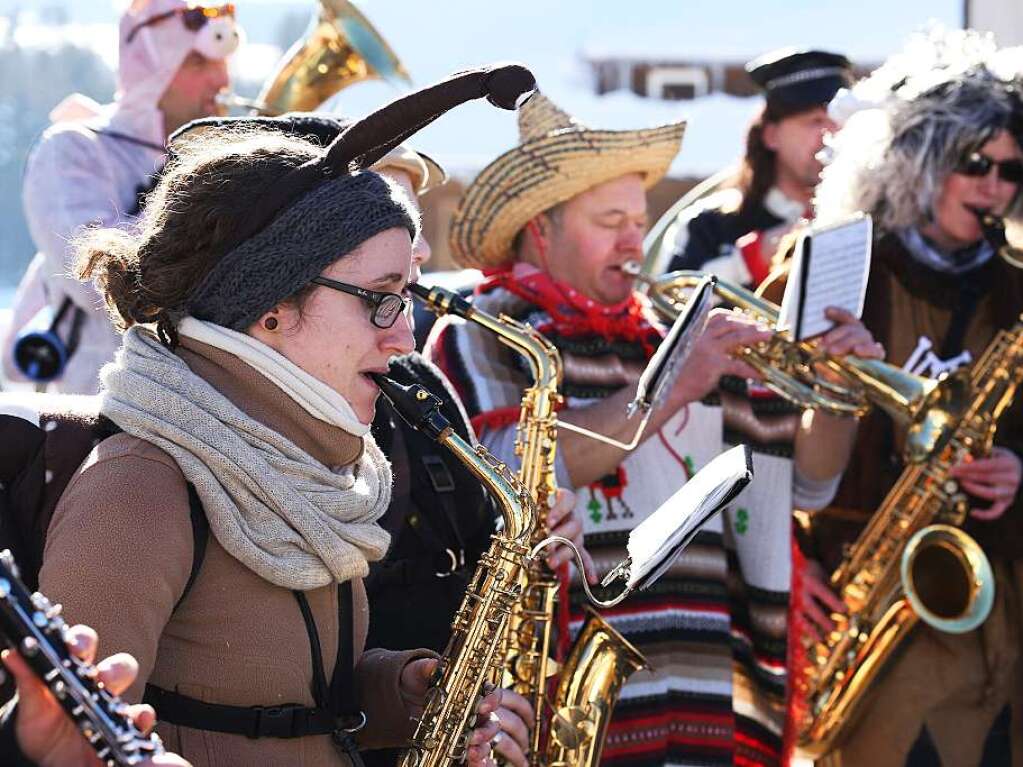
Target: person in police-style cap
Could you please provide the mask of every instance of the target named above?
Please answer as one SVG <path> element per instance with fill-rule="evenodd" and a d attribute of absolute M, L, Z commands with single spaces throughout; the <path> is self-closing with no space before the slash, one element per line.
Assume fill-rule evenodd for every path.
<path fill-rule="evenodd" d="M 787 48 L 765 54 L 746 64 L 746 70 L 765 95 L 765 105 L 747 131 L 745 156 L 726 188 L 699 199 L 676 214 L 661 243 L 654 265 L 654 273 L 678 269 L 693 269 L 710 272 L 739 284 L 755 287 L 767 277 L 772 265 L 772 257 L 782 235 L 809 212 L 810 202 L 823 166 L 817 156 L 823 147 L 824 135 L 835 128 L 825 109 L 838 90 L 852 84 L 851 62 L 842 54 L 818 50 Z"/>

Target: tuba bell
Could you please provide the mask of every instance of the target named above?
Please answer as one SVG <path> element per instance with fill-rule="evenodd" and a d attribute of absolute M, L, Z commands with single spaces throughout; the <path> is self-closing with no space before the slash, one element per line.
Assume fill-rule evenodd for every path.
<path fill-rule="evenodd" d="M 873 406 L 881 407 L 898 422 L 909 425 L 904 454 L 908 462 L 919 463 L 945 446 L 967 403 L 970 384 L 964 371 L 933 380 L 910 374 L 895 366 L 878 360 L 861 359 L 851 355 L 838 359 L 825 355 L 813 341 L 794 341 L 785 333 L 776 331 L 772 339 L 756 346 L 739 350 L 736 354 L 764 377 L 764 385 L 779 395 L 804 408 L 818 409 L 837 415 L 862 415 Z M 695 287 L 704 277 L 703 272 L 677 271 L 655 278 L 643 273 L 638 265 L 626 265 L 623 269 L 649 286 L 648 295 L 656 310 L 668 318 L 676 317 L 685 303 L 685 292 Z M 714 286 L 715 293 L 726 303 L 772 327 L 776 325 L 780 308 L 753 292 L 719 279 Z M 845 382 L 837 383 L 820 375 L 819 365 Z"/>
<path fill-rule="evenodd" d="M 226 94 L 218 100 L 223 106 L 247 108 L 257 114 L 272 116 L 295 111 L 312 111 L 341 90 L 355 83 L 369 79 L 380 79 L 407 86 L 412 84 L 405 67 L 388 44 L 351 0 L 319 0 L 319 11 L 312 19 L 307 31 L 282 58 L 255 100 L 245 99 L 233 94 Z"/>

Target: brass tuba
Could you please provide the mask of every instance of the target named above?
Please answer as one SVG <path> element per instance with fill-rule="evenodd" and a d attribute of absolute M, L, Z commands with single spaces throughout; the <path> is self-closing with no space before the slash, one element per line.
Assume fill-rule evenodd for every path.
<path fill-rule="evenodd" d="M 836 415 L 863 415 L 872 405 L 883 408 L 898 422 L 908 425 L 905 453 L 907 461 L 917 463 L 944 447 L 968 403 L 969 382 L 964 372 L 934 380 L 912 375 L 891 364 L 849 356 L 839 359 L 827 356 L 811 341 L 794 341 L 785 333 L 777 331 L 772 339 L 756 346 L 742 349 L 736 353 L 764 377 L 764 384 L 774 392 L 804 408 L 819 409 Z M 649 287 L 648 295 L 658 311 L 667 317 L 676 317 L 685 303 L 685 292 L 698 284 L 705 275 L 695 271 L 677 271 L 654 278 L 642 273 L 637 265 L 626 270 Z M 773 327 L 777 321 L 780 308 L 749 290 L 718 279 L 713 290 L 724 302 Z M 839 384 L 818 375 L 817 366 L 822 366 L 844 379 L 845 383 Z"/>
<path fill-rule="evenodd" d="M 259 114 L 273 116 L 294 111 L 313 111 L 339 91 L 357 82 L 377 78 L 405 85 L 412 83 L 402 63 L 384 39 L 351 0 L 319 0 L 319 11 L 313 18 L 305 35 L 295 43 L 283 57 L 255 100 L 244 99 L 230 93 L 218 100 L 224 105 L 248 108 Z"/>

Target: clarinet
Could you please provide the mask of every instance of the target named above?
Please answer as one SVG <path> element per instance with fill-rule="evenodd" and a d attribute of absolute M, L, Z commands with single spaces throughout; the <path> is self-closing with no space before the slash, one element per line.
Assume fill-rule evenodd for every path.
<path fill-rule="evenodd" d="M 53 604 L 41 593 L 31 593 L 21 580 L 14 558 L 8 549 L 0 552 L 0 641 L 19 652 L 30 667 L 44 682 L 107 767 L 138 765 L 152 756 L 164 753 L 163 744 L 155 733 L 146 735 L 137 729 L 129 716 L 128 705 L 105 688 L 94 665 L 85 663 L 71 654 L 65 640 L 68 627 L 60 615 L 62 606 Z"/>

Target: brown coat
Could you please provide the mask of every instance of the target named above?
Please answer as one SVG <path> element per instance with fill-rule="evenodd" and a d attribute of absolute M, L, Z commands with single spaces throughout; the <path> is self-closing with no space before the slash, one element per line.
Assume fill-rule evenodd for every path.
<path fill-rule="evenodd" d="M 896 237 L 888 234 L 875 243 L 863 319 L 875 338 L 886 346 L 888 362 L 903 366 L 921 336 L 927 336 L 939 348 L 959 310 L 964 278 L 939 273 L 914 262 Z M 818 535 L 822 550 L 817 551 L 831 568 L 837 563 L 842 540 L 849 540 L 878 507 L 903 470 L 899 457 L 905 429 L 895 427 L 889 415 L 876 409 L 862 420 L 853 456 L 834 501 L 836 529 Z M 961 349 L 969 350 L 976 361 L 999 329 L 1012 327 L 1023 308 L 1023 273 L 995 257 L 970 277 L 982 293 L 964 335 Z M 1023 556 L 1023 502 L 1018 495 L 1015 503 L 997 522 L 968 521 L 967 528 L 991 554 L 1012 559 Z M 1023 458 L 1023 391 L 1017 391 L 1014 402 L 1000 420 L 994 444 L 1006 446 Z M 852 524 L 842 525 L 840 519 L 848 519 Z M 815 524 L 828 524 L 822 518 Z M 987 507 L 986 500 L 977 505 Z"/>
<path fill-rule="evenodd" d="M 123 433 L 99 443 L 70 482 L 49 527 L 40 590 L 64 605 L 68 621 L 86 623 L 98 630 L 100 657 L 125 650 L 139 659 L 140 675 L 125 697 L 138 701 L 146 681 L 209 702 L 242 706 L 294 704 L 313 706 L 310 642 L 296 599 L 288 590 L 265 581 L 228 554 L 211 534 L 198 578 L 183 602 L 175 609 L 192 568 L 193 542 L 185 477 L 171 457 L 153 444 Z M 189 366 L 253 418 L 283 434 L 328 466 L 352 463 L 361 449 L 361 440 L 313 418 L 272 383 L 229 354 L 186 339 L 179 353 Z M 398 691 L 400 671 L 409 660 L 430 653 L 363 650 L 369 618 L 362 580 L 354 583 L 356 678 L 368 724 L 358 738 L 362 748 L 402 744 L 411 733 L 410 712 Z M 199 767 L 241 765 L 348 765 L 326 735 L 296 739 L 249 738 L 160 724 L 158 730 L 168 745 Z M 334 669 L 338 639 L 337 585 L 305 592 L 319 632 L 324 669 L 329 681 Z"/>

